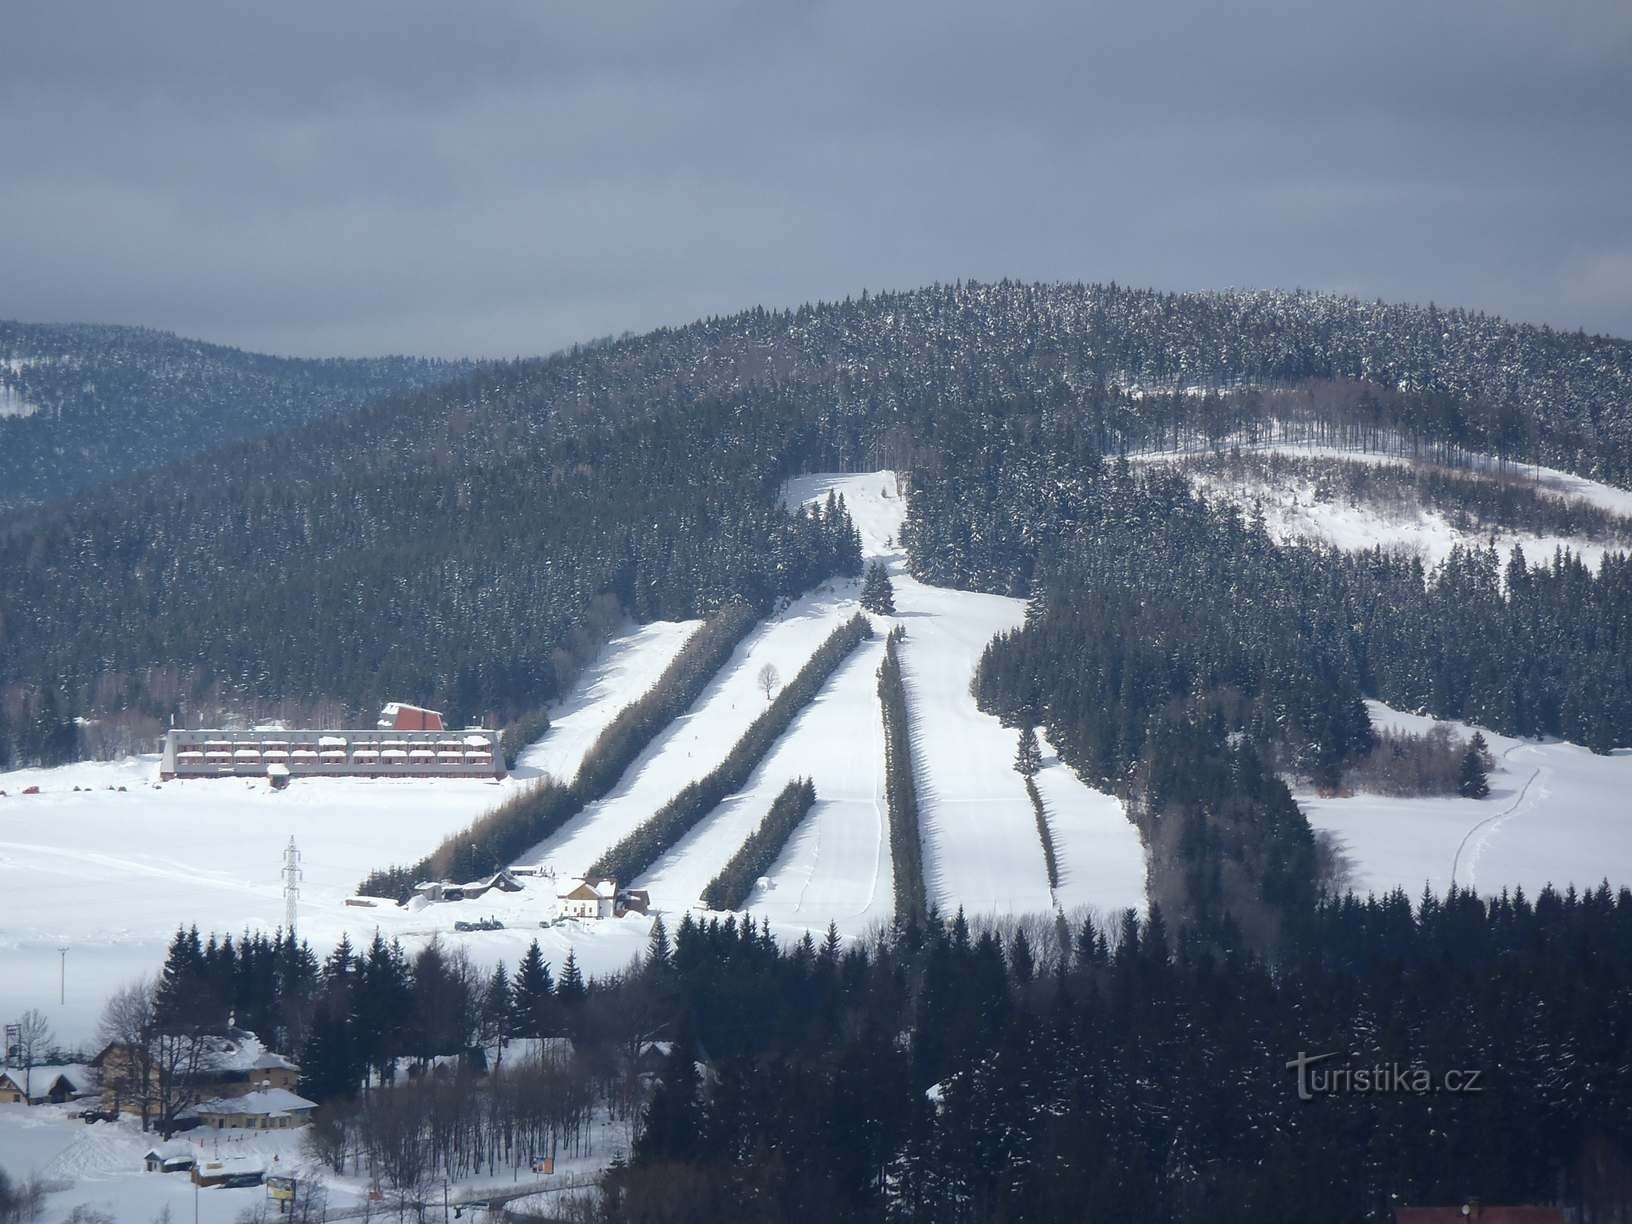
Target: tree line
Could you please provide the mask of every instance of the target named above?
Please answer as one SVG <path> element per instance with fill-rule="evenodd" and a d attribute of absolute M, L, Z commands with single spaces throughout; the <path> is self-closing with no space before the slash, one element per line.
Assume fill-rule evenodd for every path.
<path fill-rule="evenodd" d="M 788 841 L 815 804 L 816 791 L 810 778 L 797 778 L 789 781 L 773 801 L 764 818 L 705 889 L 701 898 L 709 910 L 730 911 L 741 909 L 751 895 L 757 881 L 768 873 Z"/>
<path fill-rule="evenodd" d="M 644 872 L 732 793 L 745 786 L 758 764 L 851 652 L 873 634 L 869 619 L 858 613 L 834 629 L 742 734 L 721 763 L 701 778 L 688 784 L 641 825 L 600 856 L 588 871 L 592 875 L 630 882 Z"/>

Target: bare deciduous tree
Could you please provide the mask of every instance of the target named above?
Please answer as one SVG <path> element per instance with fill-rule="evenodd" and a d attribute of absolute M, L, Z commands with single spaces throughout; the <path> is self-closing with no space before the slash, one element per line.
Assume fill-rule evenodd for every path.
<path fill-rule="evenodd" d="M 759 671 L 756 678 L 758 687 L 764 692 L 768 703 L 774 692 L 780 684 L 780 675 L 774 664 L 766 663 Z"/>
<path fill-rule="evenodd" d="M 53 1040 L 52 1029 L 45 1015 L 37 1009 L 28 1009 L 17 1019 L 18 1037 L 13 1057 L 24 1072 L 24 1094 L 31 1094 L 31 1072 L 33 1067 L 39 1063 L 48 1050 Z"/>

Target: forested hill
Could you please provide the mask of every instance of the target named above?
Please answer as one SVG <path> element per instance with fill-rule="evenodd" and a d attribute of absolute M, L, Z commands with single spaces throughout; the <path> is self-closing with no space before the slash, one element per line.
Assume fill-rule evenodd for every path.
<path fill-rule="evenodd" d="M 0 321 L 0 513 L 65 497 L 232 442 L 303 426 L 354 411 L 370 400 L 440 384 L 469 371 L 470 363 L 401 357 L 305 360 L 250 353 L 140 328 L 92 325 L 43 325 Z"/>
<path fill-rule="evenodd" d="M 15 519 L 0 539 L 0 717 L 36 721 L 41 708 L 101 715 L 136 709 L 159 725 L 182 708 L 272 709 L 278 702 L 337 700 L 358 711 L 382 696 L 432 699 L 465 714 L 512 714 L 554 693 L 610 598 L 636 618 L 699 615 L 736 596 L 762 604 L 820 577 L 820 547 L 776 506 L 781 479 L 797 471 L 901 469 L 912 476 L 914 570 L 955 585 L 1024 592 L 1040 545 L 1082 521 L 1102 454 L 1208 441 L 1287 417 L 1357 444 L 1380 438 L 1529 459 L 1625 482 L 1632 476 L 1632 343 L 1512 325 L 1478 314 L 1288 293 L 1163 294 L 1104 285 L 956 284 L 782 311 L 757 310 L 479 370 L 452 383 L 373 403 L 326 424 L 194 454 L 184 463 Z M 315 383 L 326 363 L 295 363 Z"/>

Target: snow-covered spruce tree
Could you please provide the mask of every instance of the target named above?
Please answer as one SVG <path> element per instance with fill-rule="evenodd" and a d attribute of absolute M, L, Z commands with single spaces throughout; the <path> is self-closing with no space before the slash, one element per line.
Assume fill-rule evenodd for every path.
<path fill-rule="evenodd" d="M 1041 751 L 1035 727 L 1027 723 L 1021 730 L 1013 767 L 1024 777 L 1030 778 L 1036 775 L 1041 767 Z"/>
<path fill-rule="evenodd" d="M 894 615 L 893 586 L 884 565 L 880 562 L 875 561 L 868 566 L 864 580 L 861 595 L 862 606 L 868 611 L 880 615 Z"/>
<path fill-rule="evenodd" d="M 1478 746 L 1470 743 L 1461 761 L 1458 782 L 1458 792 L 1463 798 L 1482 799 L 1488 796 L 1490 792 L 1485 764 Z"/>

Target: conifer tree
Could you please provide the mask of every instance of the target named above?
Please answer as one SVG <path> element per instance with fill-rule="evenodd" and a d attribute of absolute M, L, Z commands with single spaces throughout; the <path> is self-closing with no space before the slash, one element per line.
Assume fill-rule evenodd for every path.
<path fill-rule="evenodd" d="M 1461 760 L 1458 778 L 1458 793 L 1465 798 L 1482 799 L 1488 796 L 1490 791 L 1485 764 L 1479 748 L 1470 742 Z"/>
<path fill-rule="evenodd" d="M 892 584 L 885 566 L 880 562 L 874 561 L 867 568 L 860 597 L 862 605 L 867 611 L 880 615 L 895 615 L 895 610 Z"/>
<path fill-rule="evenodd" d="M 587 996 L 587 985 L 575 957 L 575 952 L 571 949 L 563 966 L 563 971 L 556 993 L 558 1000 L 565 1006 L 572 1007 L 582 1003 Z"/>
<path fill-rule="evenodd" d="M 552 1035 L 554 1013 L 553 998 L 555 991 L 548 963 L 543 960 L 540 946 L 535 938 L 530 944 L 517 969 L 511 994 L 511 1035 L 526 1037 L 540 1037 Z"/>
<path fill-rule="evenodd" d="M 1032 778 L 1040 771 L 1042 760 L 1040 746 L 1035 727 L 1027 723 L 1021 730 L 1013 767 L 1025 778 Z"/>
<path fill-rule="evenodd" d="M 647 965 L 652 968 L 662 970 L 670 967 L 672 956 L 672 950 L 669 937 L 662 917 L 658 914 L 653 923 L 648 942 Z"/>

